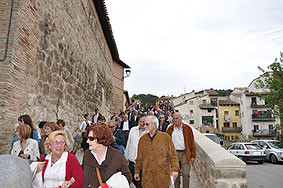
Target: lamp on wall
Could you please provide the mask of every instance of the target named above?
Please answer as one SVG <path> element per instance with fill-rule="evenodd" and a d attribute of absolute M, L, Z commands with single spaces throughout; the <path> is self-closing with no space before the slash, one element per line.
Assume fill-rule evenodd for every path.
<path fill-rule="evenodd" d="M 126 78 L 130 76 L 131 72 L 132 71 L 128 69 L 125 71 L 126 75 L 122 77 L 123 81 L 125 77 Z"/>

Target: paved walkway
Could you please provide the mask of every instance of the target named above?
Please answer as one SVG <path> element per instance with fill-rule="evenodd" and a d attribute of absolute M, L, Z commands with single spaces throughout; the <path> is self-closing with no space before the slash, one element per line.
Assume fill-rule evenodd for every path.
<path fill-rule="evenodd" d="M 190 183 L 190 188 L 200 188 L 200 186 L 197 179 L 196 175 L 193 169 L 194 168 L 191 168 L 191 172 Z M 76 156 L 78 159 L 81 165 L 83 158 L 83 152 L 82 154 L 78 151 L 77 150 Z M 182 186 L 180 187 L 182 188 Z"/>

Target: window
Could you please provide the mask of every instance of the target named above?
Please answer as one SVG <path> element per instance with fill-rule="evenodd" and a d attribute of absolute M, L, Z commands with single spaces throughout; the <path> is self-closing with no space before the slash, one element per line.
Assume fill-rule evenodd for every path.
<path fill-rule="evenodd" d="M 210 101 L 211 99 L 210 103 L 211 101 L 211 105 L 216 106 L 217 106 L 217 98 L 211 98 Z"/>
<path fill-rule="evenodd" d="M 259 125 L 254 125 L 254 131 L 257 132 L 258 132 L 259 128 Z"/>
<path fill-rule="evenodd" d="M 251 103 L 255 105 L 257 104 L 256 97 L 253 97 L 251 98 L 252 102 Z"/>
<path fill-rule="evenodd" d="M 229 122 L 225 122 L 224 125 L 224 127 L 229 127 L 230 125 L 230 123 Z"/>
<path fill-rule="evenodd" d="M 202 104 L 206 104 L 206 100 L 204 100 L 206 99 L 202 100 Z"/>
<path fill-rule="evenodd" d="M 235 139 L 233 138 L 235 137 L 231 136 L 231 140 Z"/>
<path fill-rule="evenodd" d="M 273 130 L 273 124 L 269 124 L 269 130 Z"/>
<path fill-rule="evenodd" d="M 230 140 L 230 136 L 227 136 L 227 139 Z"/>
<path fill-rule="evenodd" d="M 190 110 L 190 118 L 193 118 L 193 110 Z"/>
<path fill-rule="evenodd" d="M 233 127 L 237 127 L 237 122 L 233 122 Z"/>
<path fill-rule="evenodd" d="M 237 110 L 235 110 L 235 116 L 239 116 L 239 111 Z"/>
<path fill-rule="evenodd" d="M 190 124 L 194 124 L 194 120 L 190 120 L 189 122 Z"/>
<path fill-rule="evenodd" d="M 190 113 L 193 114 L 193 110 L 190 110 Z"/>
<path fill-rule="evenodd" d="M 189 101 L 190 106 L 191 105 L 194 105 L 194 101 Z"/>
<path fill-rule="evenodd" d="M 229 115 L 229 111 L 224 111 L 224 115 Z"/>
<path fill-rule="evenodd" d="M 212 112 L 212 110 L 210 109 L 208 109 L 208 112 Z"/>

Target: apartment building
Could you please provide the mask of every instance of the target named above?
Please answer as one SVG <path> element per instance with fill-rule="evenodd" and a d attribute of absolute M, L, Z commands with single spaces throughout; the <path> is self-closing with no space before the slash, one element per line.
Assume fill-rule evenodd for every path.
<path fill-rule="evenodd" d="M 223 136 L 225 140 L 237 140 L 241 138 L 241 131 L 242 131 L 240 115 L 240 104 L 233 101 L 229 99 L 225 99 L 227 100 L 219 100 L 218 110 L 219 118 L 218 117 L 219 125 L 219 130 L 220 132 Z"/>
<path fill-rule="evenodd" d="M 271 108 L 268 108 L 265 101 L 256 95 L 258 93 L 262 94 L 266 94 L 268 91 L 257 88 L 256 85 L 257 80 L 262 78 L 257 78 L 252 81 L 248 87 L 240 88 L 235 88 L 233 92 L 231 93 L 229 98 L 234 101 L 240 104 L 240 111 L 242 131 L 242 138 L 247 140 L 258 139 L 271 139 L 277 137 L 273 129 L 274 126 L 280 123 L 279 118 L 274 118 L 272 114 Z"/>

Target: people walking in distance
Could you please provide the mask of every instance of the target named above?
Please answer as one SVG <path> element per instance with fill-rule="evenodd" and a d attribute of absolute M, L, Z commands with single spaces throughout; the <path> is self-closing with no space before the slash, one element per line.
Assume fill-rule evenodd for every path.
<path fill-rule="evenodd" d="M 30 138 L 31 132 L 31 128 L 27 125 L 20 125 L 22 126 L 18 126 L 17 129 L 16 133 L 19 140 L 14 143 L 13 145 L 11 154 L 14 155 L 15 155 L 24 159 L 27 159 L 30 163 L 36 161 L 38 161 L 40 156 L 38 142 L 35 140 Z"/>
<path fill-rule="evenodd" d="M 172 141 L 168 134 L 161 132 L 157 130 L 158 124 L 158 119 L 154 116 L 149 116 L 145 118 L 145 127 L 149 133 L 142 136 L 139 140 L 137 157 L 135 161 L 135 173 L 134 177 L 136 181 L 140 181 L 140 171 L 142 168 L 142 187 L 147 188 L 168 188 L 171 184 L 171 180 L 170 176 L 171 174 L 174 180 L 177 178 L 179 168 L 178 157 Z"/>
<path fill-rule="evenodd" d="M 99 109 L 97 108 L 95 108 L 94 113 L 92 117 L 92 125 L 96 125 L 97 123 L 97 118 L 102 115 L 99 111 Z"/>
<path fill-rule="evenodd" d="M 130 127 L 132 127 L 137 126 L 138 122 L 139 113 L 138 110 L 134 110 L 134 112 L 133 112 L 131 117 L 129 117 L 130 119 L 129 123 L 130 121 Z"/>
<path fill-rule="evenodd" d="M 113 175 L 117 173 L 117 172 L 121 172 L 124 177 L 125 175 L 127 183 L 128 184 L 132 182 L 132 177 L 130 172 L 127 166 L 127 161 L 123 154 L 119 150 L 109 147 L 113 140 L 113 135 L 111 131 L 107 126 L 101 125 L 92 126 L 88 129 L 86 134 L 88 139 L 87 141 L 89 145 L 89 150 L 86 150 L 83 160 L 83 165 L 82 163 L 83 171 L 84 179 L 85 179 L 83 188 L 95 187 L 96 188 L 100 186 L 99 178 L 104 184 Z"/>
<path fill-rule="evenodd" d="M 36 175 L 33 181 L 33 187 L 50 187 L 79 188 L 83 187 L 84 178 L 83 177 L 83 172 L 82 168 L 79 163 L 78 159 L 72 154 L 68 152 L 68 138 L 66 134 L 62 131 L 55 131 L 49 134 L 48 140 L 45 143 L 47 155 L 42 155 L 40 159 L 41 163 L 37 164 Z"/>
<path fill-rule="evenodd" d="M 195 160 L 196 154 L 196 149 L 194 141 L 194 137 L 192 129 L 190 126 L 182 122 L 182 117 L 180 113 L 176 111 L 173 115 L 173 120 L 174 124 L 170 126 L 167 130 L 167 133 L 171 136 L 176 150 L 178 154 L 178 157 L 180 165 L 180 171 L 182 175 L 183 181 L 183 188 L 189 188 L 191 163 Z M 178 176 L 177 181 L 176 179 L 175 186 L 176 188 L 180 188 L 180 176 Z"/>
<path fill-rule="evenodd" d="M 97 119 L 97 125 L 106 125 L 106 118 L 104 116 L 100 115 Z"/>
<path fill-rule="evenodd" d="M 40 121 L 40 122 L 38 126 L 40 130 L 39 130 L 38 134 L 39 140 L 41 140 L 41 136 L 44 135 L 45 135 L 44 125 L 48 122 L 44 121 Z"/>
<path fill-rule="evenodd" d="M 74 142 L 73 136 L 70 130 L 65 126 L 66 124 L 64 120 L 60 119 L 58 120 L 56 121 L 58 122 L 56 122 L 59 128 L 59 130 L 63 131 L 67 136 L 69 141 L 69 145 L 68 143 L 69 146 L 68 151 L 74 154 L 76 153 L 76 146 Z"/>
<path fill-rule="evenodd" d="M 34 125 L 32 120 L 30 116 L 28 115 L 21 115 L 18 119 L 18 125 L 20 126 L 25 124 L 30 126 L 31 130 L 31 133 L 30 138 L 34 139 L 35 140 L 39 143 L 38 133 L 37 132 Z M 12 143 L 12 145 L 13 147 L 13 145 L 17 140 L 18 142 L 18 138 L 16 134 L 16 131 L 15 131 Z M 11 152 L 12 148 L 11 146 L 11 148 L 10 152 Z"/>
<path fill-rule="evenodd" d="M 162 132 L 166 132 L 168 125 L 168 124 L 165 120 L 165 116 L 164 115 L 160 115 L 158 119 L 159 121 L 159 126 L 158 130 Z"/>
<path fill-rule="evenodd" d="M 44 154 L 46 153 L 45 150 L 45 144 L 46 140 L 48 140 L 49 135 L 53 132 L 59 130 L 59 129 L 58 125 L 54 122 L 49 122 L 44 125 L 44 129 L 45 135 L 42 135 L 41 138 L 39 146 L 40 154 Z"/>
<path fill-rule="evenodd" d="M 117 123 L 115 121 L 111 120 L 108 124 L 108 126 L 111 130 L 113 134 L 113 137 L 118 146 L 119 150 L 123 153 L 125 152 L 125 137 L 123 133 L 120 129 L 117 128 Z"/>
<path fill-rule="evenodd" d="M 129 136 L 126 148 L 125 155 L 126 158 L 129 162 L 129 168 L 132 174 L 133 177 L 135 173 L 135 160 L 137 156 L 138 144 L 139 140 L 142 135 L 146 133 L 144 123 L 146 115 L 143 114 L 139 116 L 138 122 L 138 126 L 133 126 L 129 133 Z M 142 174 L 141 170 L 139 174 L 140 180 L 141 181 L 135 181 L 137 180 L 133 179 L 133 182 L 136 187 L 137 188 L 142 188 L 141 184 L 142 178 Z"/>
<path fill-rule="evenodd" d="M 129 132 L 131 128 L 131 127 L 130 123 L 128 119 L 128 115 L 124 115 L 124 119 L 121 123 L 121 127 L 120 128 L 122 131 L 125 137 L 125 139 L 126 143 L 127 143 Z"/>
<path fill-rule="evenodd" d="M 84 117 L 84 122 L 83 120 L 80 126 L 80 130 L 82 138 L 81 147 L 81 153 L 83 149 L 84 152 L 87 148 L 88 149 L 87 139 L 85 135 L 86 131 L 89 126 L 91 126 L 91 123 L 93 122 L 89 121 L 90 116 L 89 118 L 89 114 L 85 114 Z"/>

